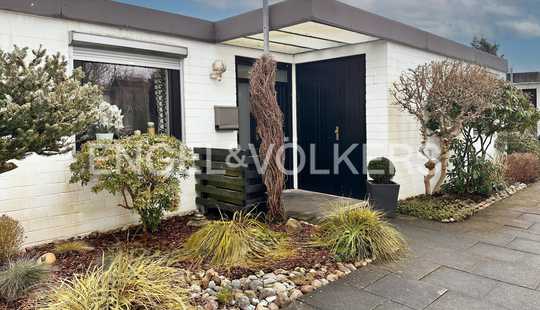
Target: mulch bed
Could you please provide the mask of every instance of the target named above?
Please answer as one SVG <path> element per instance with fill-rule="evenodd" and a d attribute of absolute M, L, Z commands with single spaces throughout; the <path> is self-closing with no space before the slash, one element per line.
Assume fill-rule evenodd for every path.
<path fill-rule="evenodd" d="M 460 195 L 448 193 L 441 193 L 430 196 L 428 195 L 422 195 L 409 198 L 399 202 L 398 213 L 415 217 L 447 223 L 451 223 L 463 221 L 469 218 L 478 212 L 490 206 L 494 203 L 508 197 L 525 188 L 526 184 L 515 184 L 490 196 L 474 195 L 469 194 L 465 195 Z"/>
<path fill-rule="evenodd" d="M 163 221 L 159 231 L 146 238 L 140 226 L 133 226 L 128 229 L 104 233 L 94 233 L 81 239 L 94 248 L 92 252 L 82 253 L 72 253 L 57 256 L 57 260 L 54 265 L 51 280 L 58 281 L 70 278 L 74 275 L 83 273 L 102 260 L 104 253 L 109 253 L 116 250 L 143 250 L 150 254 L 157 251 L 164 252 L 178 250 L 189 236 L 199 229 L 187 225 L 190 217 L 184 216 L 175 216 Z M 293 234 L 289 234 L 291 246 L 295 250 L 293 255 L 284 259 L 269 261 L 259 268 L 235 268 L 228 270 L 213 266 L 214 270 L 232 279 L 249 275 L 259 270 L 270 272 L 277 269 L 293 269 L 297 267 L 311 268 L 316 265 L 335 261 L 327 250 L 314 247 L 304 246 L 311 240 L 315 230 L 314 226 L 303 225 L 302 229 Z M 48 252 L 53 252 L 54 243 L 48 244 L 28 249 L 24 255 L 36 258 Z M 196 270 L 212 268 L 209 266 L 196 266 L 189 262 L 179 262 L 175 267 Z M 18 309 L 26 301 L 22 300 L 15 305 L 3 305 L 0 300 L 0 309 Z M 285 225 L 270 225 L 273 230 L 285 232 Z"/>

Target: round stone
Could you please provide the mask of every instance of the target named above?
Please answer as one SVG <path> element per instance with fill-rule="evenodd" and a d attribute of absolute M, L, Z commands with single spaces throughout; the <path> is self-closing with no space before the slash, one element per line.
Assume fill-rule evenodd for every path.
<path fill-rule="evenodd" d="M 307 294 L 313 292 L 314 288 L 313 286 L 309 285 L 305 285 L 300 288 L 300 289 L 302 293 Z"/>

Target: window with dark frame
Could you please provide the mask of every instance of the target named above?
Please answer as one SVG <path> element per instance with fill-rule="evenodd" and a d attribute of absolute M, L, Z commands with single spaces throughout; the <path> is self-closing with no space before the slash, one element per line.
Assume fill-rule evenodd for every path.
<path fill-rule="evenodd" d="M 124 117 L 124 128 L 120 134 L 124 135 L 130 135 L 136 130 L 147 132 L 149 122 L 153 122 L 158 133 L 169 134 L 182 140 L 182 130 L 180 80 L 180 74 L 179 70 L 156 68 L 76 60 L 74 60 L 74 68 L 81 68 L 85 75 L 84 82 L 91 82 L 102 87 L 103 95 L 103 100 L 120 108 Z"/>

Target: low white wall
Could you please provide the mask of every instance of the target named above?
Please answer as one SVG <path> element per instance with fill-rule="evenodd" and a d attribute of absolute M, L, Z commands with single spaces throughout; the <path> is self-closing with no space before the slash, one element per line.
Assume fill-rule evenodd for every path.
<path fill-rule="evenodd" d="M 0 10 L 0 49 L 8 51 L 15 46 L 37 48 L 41 45 L 51 53 L 59 52 L 67 57 L 70 63 L 69 32 L 74 31 L 168 44 L 184 46 L 188 48 L 189 56 L 183 61 L 184 133 L 185 141 L 189 147 L 203 147 L 228 148 L 237 146 L 237 132 L 215 132 L 213 106 L 218 105 L 236 106 L 235 56 L 254 57 L 260 56 L 261 52 L 255 50 L 212 44 L 140 31 L 16 13 Z M 72 160 L 72 154 L 65 154 L 60 156 L 46 157 L 34 155 L 18 163 L 19 169 L 0 175 L 0 214 L 6 214 L 20 220 L 25 229 L 27 246 L 89 233 L 93 231 L 108 230 L 137 222 L 137 217 L 117 206 L 118 200 L 107 194 L 94 194 L 88 189 L 75 184 L 69 184 L 70 173 L 69 166 Z M 194 178 L 184 181 L 180 213 L 188 212 L 195 209 L 195 193 Z M 212 63 L 219 59 L 226 63 L 228 69 L 220 83 L 209 78 Z M 277 60 L 292 63 L 292 56 L 273 54 Z"/>

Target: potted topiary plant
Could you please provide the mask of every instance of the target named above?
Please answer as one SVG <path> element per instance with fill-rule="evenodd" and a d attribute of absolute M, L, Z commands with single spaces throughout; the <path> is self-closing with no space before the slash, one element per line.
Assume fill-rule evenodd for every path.
<path fill-rule="evenodd" d="M 114 134 L 117 130 L 123 129 L 123 117 L 121 109 L 116 106 L 109 103 L 104 100 L 99 106 L 97 111 L 98 119 L 96 126 L 96 140 L 113 140 Z"/>
<path fill-rule="evenodd" d="M 393 217 L 395 214 L 399 193 L 400 185 L 392 181 L 392 180 L 395 175 L 395 167 L 391 161 L 383 156 L 370 161 L 368 165 L 368 173 L 371 180 L 368 180 L 367 186 L 368 198 L 371 205 L 376 209 L 383 211 L 388 216 Z"/>

